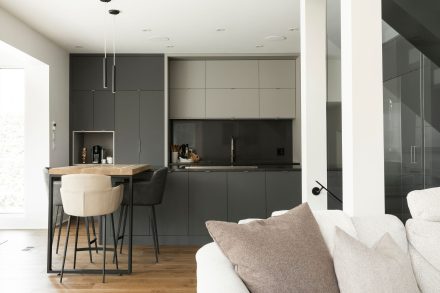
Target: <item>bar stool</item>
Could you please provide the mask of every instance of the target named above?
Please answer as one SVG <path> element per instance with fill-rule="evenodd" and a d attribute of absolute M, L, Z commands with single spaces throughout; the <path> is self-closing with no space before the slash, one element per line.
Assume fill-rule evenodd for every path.
<path fill-rule="evenodd" d="M 106 227 L 107 215 L 111 215 L 112 232 L 113 236 L 114 246 L 113 250 L 116 261 L 116 267 L 118 270 L 117 248 L 117 244 L 114 225 L 113 214 L 119 207 L 121 203 L 123 195 L 123 186 L 112 187 L 111 181 L 111 177 L 102 175 L 88 174 L 75 174 L 73 175 L 66 175 L 62 176 L 61 196 L 65 213 L 69 215 L 64 252 L 60 279 L 60 283 L 62 283 L 68 244 L 68 241 L 72 216 L 77 217 L 77 221 L 75 241 L 74 268 L 76 264 L 76 252 L 81 250 L 77 248 L 78 234 L 79 218 L 84 218 L 98 216 L 103 216 L 103 284 L 105 281 L 106 245 Z M 89 246 L 89 255 L 91 250 Z"/>
<path fill-rule="evenodd" d="M 153 242 L 155 251 L 156 263 L 158 262 L 159 246 L 155 206 L 162 203 L 168 170 L 168 168 L 164 167 L 155 171 L 149 181 L 143 181 L 135 182 L 133 186 L 133 206 L 144 206 L 151 207 L 152 213 L 149 220 L 152 230 Z M 118 235 L 118 242 L 121 238 L 120 253 L 122 253 L 126 222 L 127 220 L 127 213 L 129 202 L 129 196 L 128 192 L 124 192 L 121 211 L 119 217 L 119 223 L 117 235 Z M 120 232 L 122 226 L 122 235 Z M 123 223 L 121 223 L 123 217 Z"/>
<path fill-rule="evenodd" d="M 56 248 L 56 254 L 58 254 L 61 234 L 62 224 L 63 224 L 64 212 L 60 193 L 61 183 L 60 181 L 54 181 L 53 186 L 53 206 L 56 207 L 55 222 L 53 225 L 52 242 L 54 241 L 57 220 L 59 219 L 58 224 L 58 232 Z M 86 218 L 86 225 L 87 235 L 89 242 L 89 246 L 94 243 L 95 247 L 96 253 L 98 253 L 97 242 L 96 231 L 95 226 L 94 217 L 90 217 L 92 228 L 94 239 L 90 240 L 89 218 Z M 43 170 L 45 171 L 46 182 L 47 184 L 49 179 L 48 172 L 49 168 L 47 167 Z M 90 260 L 92 263 L 92 258 L 90 254 Z"/>

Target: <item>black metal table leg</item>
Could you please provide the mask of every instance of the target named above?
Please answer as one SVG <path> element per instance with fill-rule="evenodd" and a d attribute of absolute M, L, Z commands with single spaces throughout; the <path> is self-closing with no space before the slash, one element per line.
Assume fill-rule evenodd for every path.
<path fill-rule="evenodd" d="M 131 274 L 132 272 L 132 256 L 133 236 L 133 176 L 130 176 L 129 179 L 129 232 L 128 253 L 128 273 Z"/>
<path fill-rule="evenodd" d="M 52 245 L 53 231 L 52 227 L 53 217 L 53 184 L 54 180 L 53 176 L 49 174 L 49 189 L 48 210 L 48 234 L 47 255 L 47 273 L 51 272 L 52 270 Z"/>

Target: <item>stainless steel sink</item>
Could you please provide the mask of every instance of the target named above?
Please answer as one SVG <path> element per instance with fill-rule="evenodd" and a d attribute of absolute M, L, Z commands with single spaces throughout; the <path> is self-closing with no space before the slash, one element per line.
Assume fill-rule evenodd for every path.
<path fill-rule="evenodd" d="M 185 169 L 187 169 L 192 170 L 190 169 L 197 170 L 239 170 L 256 169 L 259 167 L 254 165 L 246 166 L 242 165 L 238 166 L 230 165 L 220 165 L 218 166 L 186 166 Z"/>

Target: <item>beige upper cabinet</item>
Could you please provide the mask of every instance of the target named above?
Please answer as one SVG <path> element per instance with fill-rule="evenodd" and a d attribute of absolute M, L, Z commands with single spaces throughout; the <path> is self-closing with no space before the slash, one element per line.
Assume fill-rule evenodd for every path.
<path fill-rule="evenodd" d="M 175 89 L 189 89 L 191 88 L 196 89 L 200 89 L 205 88 L 205 75 L 206 77 L 205 68 L 205 61 L 201 60 L 175 60 L 170 62 L 170 88 Z"/>
<path fill-rule="evenodd" d="M 259 94 L 258 89 L 206 89 L 206 118 L 213 119 L 220 119 L 225 118 L 230 119 L 241 118 L 246 119 L 255 118 L 259 118 Z"/>
<path fill-rule="evenodd" d="M 170 89 L 169 94 L 170 98 L 169 99 L 169 115 L 171 119 L 202 119 L 206 117 L 205 110 L 205 89 Z"/>
<path fill-rule="evenodd" d="M 295 89 L 260 89 L 260 118 L 288 119 L 291 119 L 295 118 L 295 111 L 296 107 L 295 96 Z"/>
<path fill-rule="evenodd" d="M 259 60 L 259 88 L 283 88 L 287 89 L 291 88 L 295 88 L 295 68 L 296 64 L 295 60 Z"/>
<path fill-rule="evenodd" d="M 211 60 L 206 62 L 206 88 L 211 89 L 224 89 L 239 88 L 258 89 L 258 60 Z"/>

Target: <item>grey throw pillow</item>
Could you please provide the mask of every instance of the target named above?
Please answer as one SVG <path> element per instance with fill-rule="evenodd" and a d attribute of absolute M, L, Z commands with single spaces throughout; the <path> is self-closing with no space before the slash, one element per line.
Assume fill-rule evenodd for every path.
<path fill-rule="evenodd" d="M 339 292 L 332 260 L 316 221 L 308 205 L 302 204 L 283 215 L 262 220 L 258 220 L 247 224 L 240 224 L 215 221 L 208 221 L 206 225 L 212 237 L 226 256 L 235 267 L 237 273 L 252 293 L 315 292 Z"/>
<path fill-rule="evenodd" d="M 333 260 L 340 290 L 341 293 L 369 293 L 373 292 L 378 293 L 413 293 L 420 292 L 412 270 L 411 262 L 408 255 L 404 253 L 392 238 L 389 233 L 385 234 L 371 249 L 343 231 L 336 226 Z"/>

